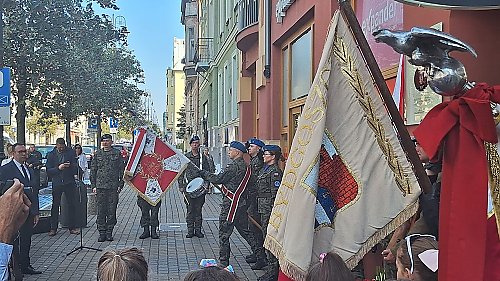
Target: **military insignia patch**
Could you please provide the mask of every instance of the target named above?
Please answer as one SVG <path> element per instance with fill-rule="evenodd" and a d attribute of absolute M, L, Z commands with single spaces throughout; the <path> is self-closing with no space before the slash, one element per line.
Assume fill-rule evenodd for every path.
<path fill-rule="evenodd" d="M 275 181 L 274 184 L 275 187 L 279 187 L 281 182 L 279 181 Z"/>

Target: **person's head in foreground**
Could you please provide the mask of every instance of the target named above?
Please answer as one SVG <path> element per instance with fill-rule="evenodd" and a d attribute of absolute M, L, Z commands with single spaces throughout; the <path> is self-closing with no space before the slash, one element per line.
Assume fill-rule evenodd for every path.
<path fill-rule="evenodd" d="M 144 281 L 148 280 L 148 265 L 141 251 L 135 247 L 131 248 L 113 250 L 109 250 L 101 256 L 98 263 L 97 280 L 102 281 Z"/>
<path fill-rule="evenodd" d="M 185 276 L 184 281 L 239 281 L 240 279 L 233 273 L 219 266 L 211 266 L 190 272 Z"/>
<path fill-rule="evenodd" d="M 400 245 L 397 251 L 396 265 L 397 269 L 397 279 L 407 279 L 415 281 L 438 281 L 438 266 L 437 262 L 438 252 L 438 243 L 433 235 L 429 235 L 417 234 L 413 234 L 408 236 L 400 242 Z"/>
<path fill-rule="evenodd" d="M 331 281 L 355 281 L 354 276 L 346 265 L 342 258 L 334 252 L 330 252 L 328 253 L 322 253 L 318 262 L 311 266 L 308 272 L 306 277 L 306 281 L 322 281 L 326 280 Z"/>

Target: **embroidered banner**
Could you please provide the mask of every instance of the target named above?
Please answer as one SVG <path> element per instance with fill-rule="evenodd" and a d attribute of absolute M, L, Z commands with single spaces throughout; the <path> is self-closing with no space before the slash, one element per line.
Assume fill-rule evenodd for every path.
<path fill-rule="evenodd" d="M 282 272 L 294 280 L 303 280 L 310 265 L 319 259 L 321 253 L 335 250 L 352 269 L 372 247 L 413 215 L 418 207 L 417 201 L 420 191 L 416 178 L 402 148 L 383 101 L 347 24 L 337 11 L 331 22 L 328 35 L 318 69 L 299 120 L 286 165 L 282 182 L 277 195 L 267 231 L 265 245 L 279 260 Z"/>
<path fill-rule="evenodd" d="M 169 144 L 164 142 L 151 131 L 144 128 L 139 128 L 139 133 L 136 135 L 131 155 L 125 170 L 126 182 L 137 191 L 139 195 L 143 198 L 150 204 L 154 206 L 159 202 L 162 196 L 187 166 L 190 160 Z"/>

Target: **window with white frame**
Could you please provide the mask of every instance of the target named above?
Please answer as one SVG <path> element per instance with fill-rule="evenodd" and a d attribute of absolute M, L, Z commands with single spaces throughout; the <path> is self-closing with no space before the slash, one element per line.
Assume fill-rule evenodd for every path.
<path fill-rule="evenodd" d="M 233 94 L 232 103 L 232 110 L 233 116 L 232 114 L 232 119 L 236 119 L 238 116 L 238 89 L 239 69 L 239 65 L 237 53 L 235 53 L 232 58 L 232 96 Z"/>

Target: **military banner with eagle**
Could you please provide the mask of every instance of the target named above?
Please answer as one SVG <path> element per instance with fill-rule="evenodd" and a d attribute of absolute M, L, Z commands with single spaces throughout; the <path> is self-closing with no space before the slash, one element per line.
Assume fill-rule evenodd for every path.
<path fill-rule="evenodd" d="M 420 193 L 416 177 L 401 145 L 383 101 L 347 23 L 337 12 L 332 19 L 322 56 L 300 118 L 287 161 L 281 185 L 278 191 L 268 226 L 265 245 L 279 260 L 281 271 L 294 280 L 303 280 L 310 265 L 319 260 L 319 254 L 335 250 L 352 269 L 372 247 L 413 215 L 418 208 L 417 199 Z"/>
<path fill-rule="evenodd" d="M 169 144 L 164 142 L 151 131 L 146 128 L 139 128 L 137 133 L 129 160 L 125 170 L 125 181 L 138 192 L 138 194 L 150 204 L 154 206 L 159 202 L 162 196 L 175 181 L 187 166 L 190 160 Z"/>

